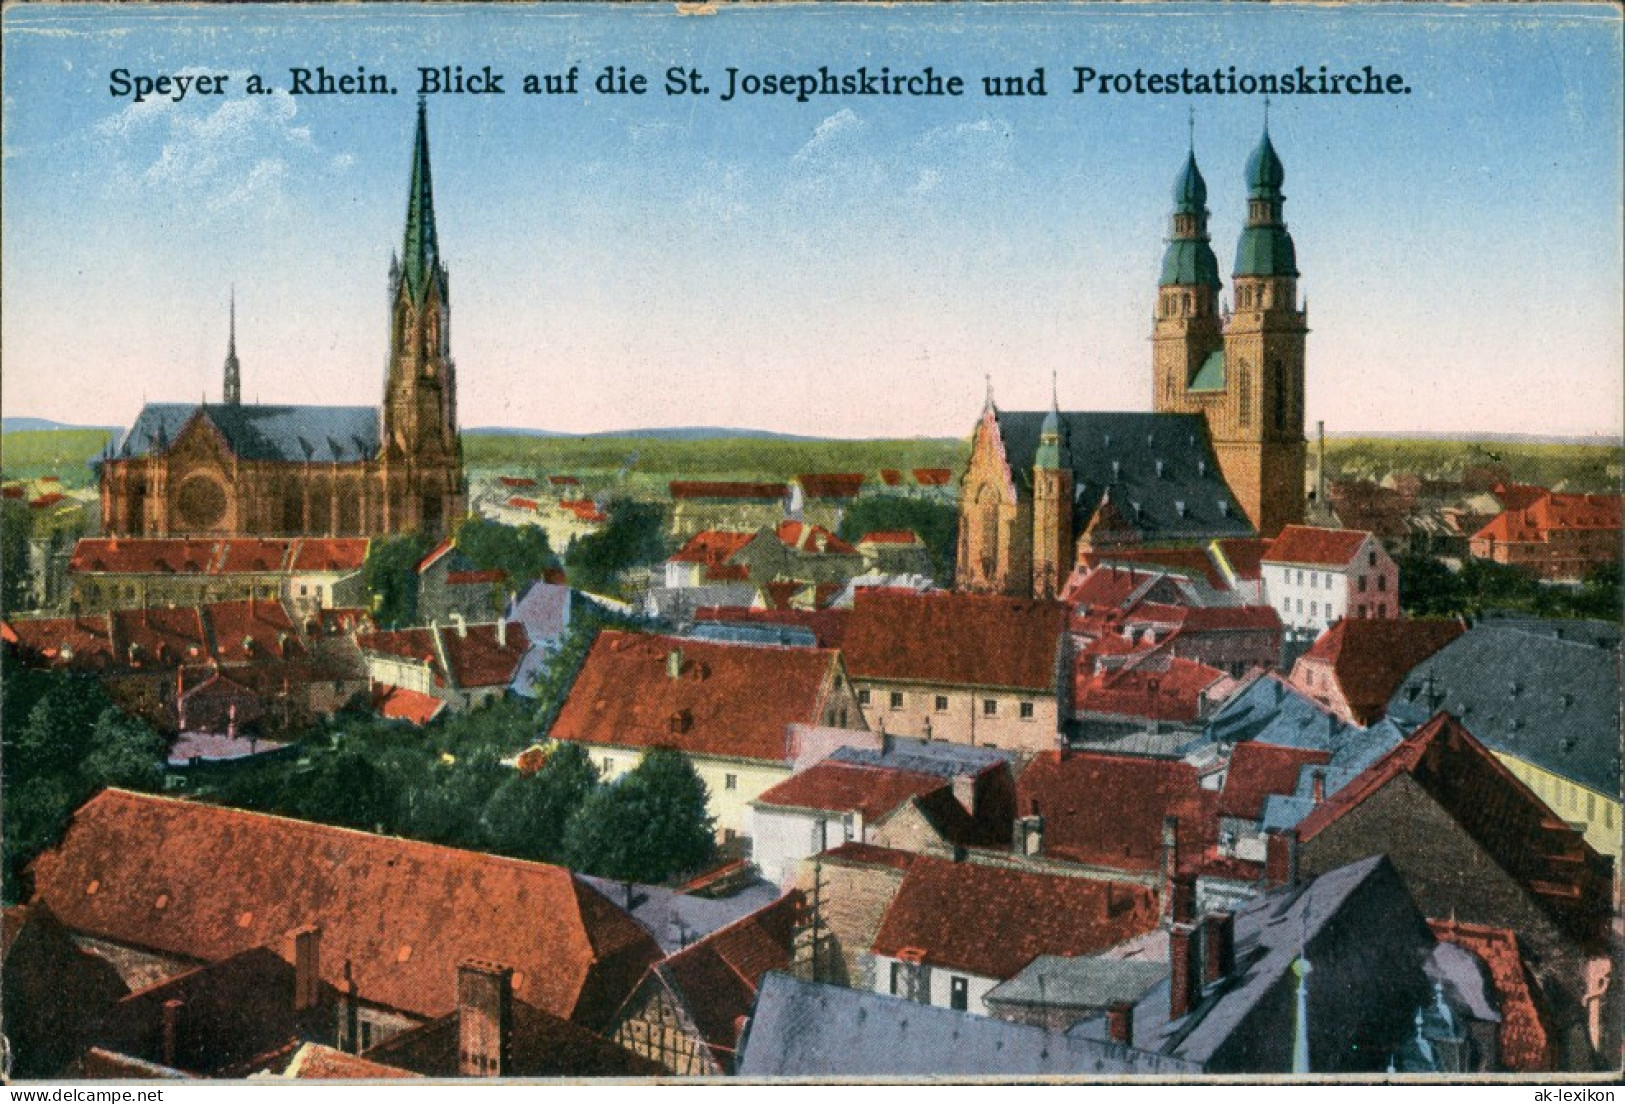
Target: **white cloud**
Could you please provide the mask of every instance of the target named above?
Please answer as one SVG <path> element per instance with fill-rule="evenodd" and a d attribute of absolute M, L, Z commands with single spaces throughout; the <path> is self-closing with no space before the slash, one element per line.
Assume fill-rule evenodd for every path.
<path fill-rule="evenodd" d="M 129 103 L 95 127 L 120 180 L 138 179 L 153 189 L 180 198 L 202 197 L 209 209 L 218 211 L 247 202 L 262 204 L 280 202 L 292 160 L 316 152 L 311 130 L 297 122 L 298 106 L 292 96 L 280 90 L 267 95 L 242 95 L 244 74 L 234 74 L 226 96 L 182 99 L 155 98 Z M 343 153 L 333 160 L 333 168 L 343 169 L 354 159 Z"/>

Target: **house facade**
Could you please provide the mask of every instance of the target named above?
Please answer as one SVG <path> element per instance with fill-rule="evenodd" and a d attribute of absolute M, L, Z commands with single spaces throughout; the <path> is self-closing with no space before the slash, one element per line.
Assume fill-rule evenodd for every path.
<path fill-rule="evenodd" d="M 1383 620 L 1400 618 L 1398 567 L 1379 540 L 1369 532 L 1354 530 L 1328 530 L 1295 525 L 1285 528 L 1264 553 L 1261 566 L 1264 600 L 1276 609 L 1291 638 L 1301 641 L 1312 640 L 1337 621 L 1346 618 Z"/>

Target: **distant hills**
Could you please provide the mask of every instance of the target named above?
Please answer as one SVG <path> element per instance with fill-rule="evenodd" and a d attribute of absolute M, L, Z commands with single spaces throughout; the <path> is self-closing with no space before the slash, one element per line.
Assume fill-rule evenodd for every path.
<path fill-rule="evenodd" d="M 846 439 L 793 434 L 758 429 L 709 426 L 632 428 L 577 434 L 525 427 L 483 426 L 466 428 L 462 433 L 479 436 L 589 439 L 631 438 L 672 441 L 737 440 L 763 440 L 793 442 L 820 442 Z M 1327 434 L 1329 440 L 1372 439 L 1425 441 L 1496 442 L 1526 444 L 1610 445 L 1619 443 L 1621 439 L 1605 434 L 1550 435 L 1519 433 L 1487 433 L 1464 435 L 1419 431 L 1348 431 Z M 41 418 L 21 416 L 0 418 L 0 431 L 95 430 L 119 434 L 123 427 L 77 425 Z M 946 438 L 913 438 L 920 440 L 950 440 Z"/>

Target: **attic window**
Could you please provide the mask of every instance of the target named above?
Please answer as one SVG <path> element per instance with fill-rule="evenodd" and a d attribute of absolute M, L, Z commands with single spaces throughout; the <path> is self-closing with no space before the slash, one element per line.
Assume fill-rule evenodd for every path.
<path fill-rule="evenodd" d="M 98 891 L 100 887 L 100 883 L 98 879 L 93 879 L 86 885 L 86 896 L 94 896 Z"/>
<path fill-rule="evenodd" d="M 166 908 L 170 899 L 168 894 L 161 894 L 155 899 L 154 906 L 155 910 L 162 910 Z"/>
<path fill-rule="evenodd" d="M 681 734 L 690 731 L 693 726 L 693 716 L 691 711 L 685 708 L 672 713 L 668 720 L 669 731 L 673 734 Z"/>
<path fill-rule="evenodd" d="M 409 943 L 401 946 L 397 954 L 396 958 L 397 964 L 405 964 L 410 960 L 413 949 Z"/>
<path fill-rule="evenodd" d="M 253 911 L 245 911 L 238 917 L 237 924 L 238 928 L 246 929 L 253 923 L 254 915 Z"/>

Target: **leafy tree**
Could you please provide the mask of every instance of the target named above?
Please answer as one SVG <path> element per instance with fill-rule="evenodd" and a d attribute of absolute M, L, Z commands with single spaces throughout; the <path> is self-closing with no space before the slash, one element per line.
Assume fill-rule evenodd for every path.
<path fill-rule="evenodd" d="M 510 769 L 501 765 L 494 751 L 486 750 L 448 762 L 437 762 L 422 775 L 406 782 L 401 795 L 401 816 L 405 833 L 415 838 L 450 846 L 480 849 L 489 845 L 482 814 L 490 798 L 509 774 Z"/>
<path fill-rule="evenodd" d="M 669 748 L 648 751 L 639 766 L 615 783 L 593 792 L 571 820 L 565 832 L 565 853 L 572 868 L 626 882 L 657 883 L 678 872 L 694 869 L 709 859 L 714 849 L 714 821 L 706 811 L 707 790 L 685 755 Z"/>
<path fill-rule="evenodd" d="M 559 863 L 565 858 L 564 843 L 566 825 L 599 786 L 599 775 L 583 745 L 572 743 L 561 743 L 552 750 L 542 768 L 531 777 L 516 772 L 498 787 L 486 805 L 483 818 L 486 833 L 494 849 L 512 857 Z"/>
<path fill-rule="evenodd" d="M 666 558 L 670 551 L 664 530 L 664 511 L 656 504 L 621 499 L 608 508 L 608 521 L 603 529 L 574 541 L 566 555 L 566 564 L 572 585 L 585 590 L 604 593 L 613 592 L 620 572 L 633 566 L 657 563 Z"/>
<path fill-rule="evenodd" d="M 167 742 L 147 724 L 111 706 L 101 713 L 91 731 L 90 746 L 80 766 L 80 775 L 89 787 L 114 786 L 130 789 L 157 791 L 163 787 L 163 766 Z"/>
<path fill-rule="evenodd" d="M 456 547 L 481 569 L 498 569 L 506 574 L 509 587 L 516 589 L 533 579 L 540 578 L 546 569 L 557 566 L 557 558 L 550 547 L 545 531 L 536 526 L 512 526 L 480 518 L 465 521 L 457 532 Z"/>
<path fill-rule="evenodd" d="M 287 810 L 298 817 L 333 825 L 369 830 L 390 822 L 395 805 L 395 794 L 389 780 L 363 755 L 356 751 L 344 750 L 316 757 L 310 769 L 290 781 Z"/>
<path fill-rule="evenodd" d="M 1461 578 L 1436 558 L 1420 554 L 1408 554 L 1398 557 L 1400 600 L 1401 607 L 1407 615 L 1421 617 L 1451 615 L 1465 612 L 1467 594 Z"/>
<path fill-rule="evenodd" d="M 32 512 L 26 503 L 16 499 L 0 499 L 0 613 L 26 609 L 29 578 L 28 561 L 28 542 L 32 527 Z"/>
<path fill-rule="evenodd" d="M 382 627 L 393 627 L 410 624 L 415 620 L 417 599 L 417 564 L 429 552 L 426 543 L 418 534 L 408 534 L 388 539 L 373 539 L 364 568 L 364 581 L 373 598 L 375 619 Z"/>
<path fill-rule="evenodd" d="M 957 507 L 947 503 L 885 495 L 872 495 L 858 498 L 844 513 L 836 535 L 853 544 L 869 532 L 889 530 L 911 530 L 919 536 L 929 551 L 936 569 L 935 580 L 944 585 L 951 583 L 957 552 L 959 514 Z"/>

